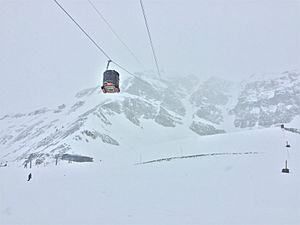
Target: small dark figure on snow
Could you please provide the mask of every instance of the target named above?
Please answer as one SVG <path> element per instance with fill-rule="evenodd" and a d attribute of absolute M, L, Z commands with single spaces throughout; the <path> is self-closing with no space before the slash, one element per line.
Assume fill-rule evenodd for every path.
<path fill-rule="evenodd" d="M 31 172 L 28 176 L 28 180 L 26 181 L 30 181 L 32 177 L 32 176 Z"/>

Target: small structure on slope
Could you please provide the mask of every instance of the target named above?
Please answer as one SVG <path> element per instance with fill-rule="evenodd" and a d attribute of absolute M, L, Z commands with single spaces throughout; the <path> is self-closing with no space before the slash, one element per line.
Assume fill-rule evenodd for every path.
<path fill-rule="evenodd" d="M 289 173 L 289 169 L 287 167 L 287 159 L 285 162 L 285 168 L 282 169 L 282 173 Z"/>

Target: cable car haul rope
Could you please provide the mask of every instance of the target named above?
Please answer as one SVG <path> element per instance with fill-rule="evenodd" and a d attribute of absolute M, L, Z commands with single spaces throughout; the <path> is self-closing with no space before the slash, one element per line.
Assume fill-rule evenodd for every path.
<path fill-rule="evenodd" d="M 150 30 L 147 19 L 144 7 L 142 0 L 140 0 L 140 4 L 142 9 L 143 16 L 144 18 L 145 24 L 147 31 L 150 43 L 153 55 L 156 67 L 159 78 L 161 78 L 160 69 L 159 71 L 158 61 L 155 51 L 153 42 L 151 36 Z"/>
<path fill-rule="evenodd" d="M 136 61 L 140 65 L 143 67 L 143 65 L 136 55 L 134 53 L 129 47 L 122 39 L 118 33 L 116 32 L 108 21 L 97 8 L 95 4 L 90 0 L 88 0 L 88 1 L 91 6 L 95 11 L 97 14 L 105 23 L 114 35 L 120 42 L 128 51 L 131 55 Z"/>
<path fill-rule="evenodd" d="M 119 83 L 119 74 L 117 71 L 113 70 L 109 70 L 109 64 L 112 63 L 121 69 L 137 79 L 142 80 L 142 79 L 138 77 L 123 66 L 113 60 L 112 59 L 98 44 L 84 29 L 63 7 L 57 0 L 53 0 L 57 5 L 69 18 L 84 34 L 94 45 L 107 59 L 108 61 L 107 65 L 106 70 L 103 74 L 103 84 L 101 88 L 104 94 L 105 93 L 113 93 L 120 92 Z M 160 77 L 160 71 L 158 65 L 158 61 L 155 53 L 154 48 L 153 42 L 151 38 L 150 31 L 146 17 L 145 12 L 143 5 L 142 0 L 140 0 L 140 2 L 142 9 L 143 15 L 145 20 L 145 24 L 147 29 L 151 47 L 159 77 Z M 140 62 L 138 59 L 129 48 L 120 38 L 120 37 L 112 28 L 108 22 L 97 9 L 93 3 L 89 0 L 88 1 L 91 6 L 95 9 L 97 13 L 104 21 L 109 27 L 114 34 L 119 40 L 127 49 L 138 62 Z"/>
<path fill-rule="evenodd" d="M 94 45 L 107 59 L 108 60 L 107 69 L 108 69 L 109 63 L 112 63 L 132 76 L 138 79 L 141 79 L 134 74 L 118 63 L 112 60 L 111 58 L 97 43 L 80 25 L 63 7 L 57 0 L 53 0 L 58 6 L 71 20 L 85 35 Z M 119 86 L 119 73 L 116 71 L 112 70 L 106 70 L 103 75 L 103 87 L 108 84 L 113 86 L 113 88 L 109 88 L 109 90 L 102 89 L 104 93 L 111 93 L 118 92 L 120 91 Z M 108 80 L 104 78 L 115 78 L 112 80 Z M 110 71 L 115 71 L 113 72 L 108 72 Z"/>
<path fill-rule="evenodd" d="M 54 1 L 59 7 L 76 25 L 86 36 L 96 47 L 97 49 L 101 51 L 104 56 L 109 60 L 111 60 L 111 59 L 108 55 L 96 42 L 76 21 L 75 20 L 60 4 L 57 0 L 54 0 Z"/>

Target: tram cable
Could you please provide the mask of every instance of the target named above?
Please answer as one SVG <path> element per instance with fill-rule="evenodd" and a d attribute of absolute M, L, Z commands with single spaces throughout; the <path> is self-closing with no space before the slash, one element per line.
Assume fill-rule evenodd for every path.
<path fill-rule="evenodd" d="M 134 77 L 140 80 L 142 79 L 138 77 L 134 74 L 128 70 L 123 66 L 122 66 L 118 63 L 113 60 L 112 59 L 97 43 L 80 25 L 80 24 L 76 22 L 76 21 L 63 7 L 57 0 L 53 0 L 66 15 L 72 20 L 75 24 L 85 35 L 95 46 L 107 59 L 109 61 L 117 66 L 121 69 L 123 70 Z"/>
<path fill-rule="evenodd" d="M 109 28 L 111 31 L 120 42 L 128 51 L 131 55 L 138 63 L 140 66 L 144 67 L 140 60 L 138 58 L 129 47 L 122 39 L 118 33 L 116 32 L 108 21 L 98 9 L 94 3 L 90 0 L 88 0 L 88 1 L 91 6 L 95 11 L 97 14 L 105 23 Z"/>
<path fill-rule="evenodd" d="M 161 78 L 160 70 L 159 68 L 158 61 L 155 51 L 153 42 L 151 36 L 150 30 L 147 19 L 144 7 L 142 0 L 140 0 L 140 4 L 142 9 L 143 16 L 144 18 L 145 24 L 147 31 L 150 43 L 153 55 L 156 67 L 159 78 Z"/>

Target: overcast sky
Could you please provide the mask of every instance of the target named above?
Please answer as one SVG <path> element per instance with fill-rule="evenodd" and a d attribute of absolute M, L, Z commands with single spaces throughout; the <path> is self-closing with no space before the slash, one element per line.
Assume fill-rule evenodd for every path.
<path fill-rule="evenodd" d="M 157 55 L 161 69 L 179 74 L 194 74 L 203 79 L 209 76 L 217 76 L 230 79 L 242 79 L 253 74 L 273 72 L 277 73 L 300 68 L 300 0 L 143 0 Z M 91 43 L 58 7 L 53 0 L 0 0 L 0 115 L 9 112 L 21 112 L 43 106 L 53 106 L 68 100 L 78 91 L 87 87 L 94 87 L 100 83 L 102 74 L 106 64 L 106 59 Z M 141 61 L 143 66 L 139 64 L 115 37 L 89 4 L 87 0 L 59 0 L 65 9 L 76 19 L 107 53 L 110 57 L 132 72 L 138 72 L 155 68 L 141 11 L 139 0 L 92 0 L 96 6 L 123 40 Z M 122 70 L 121 77 L 127 76 Z"/>

